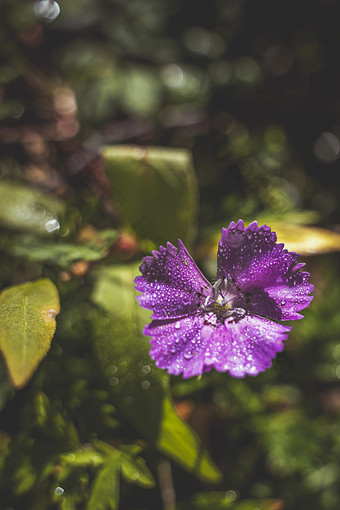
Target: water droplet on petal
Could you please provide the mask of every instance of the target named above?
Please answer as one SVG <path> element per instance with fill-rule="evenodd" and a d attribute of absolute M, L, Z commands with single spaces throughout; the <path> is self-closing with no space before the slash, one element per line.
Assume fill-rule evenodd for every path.
<path fill-rule="evenodd" d="M 175 325 L 175 329 L 179 330 L 181 326 L 179 322 L 178 321 Z"/>
<path fill-rule="evenodd" d="M 190 351 L 188 351 L 184 353 L 184 357 L 187 361 L 188 360 L 192 359 L 193 355 L 193 352 L 189 350 Z"/>
<path fill-rule="evenodd" d="M 283 299 L 280 304 L 282 306 L 284 306 L 286 303 L 285 299 L 284 301 Z"/>

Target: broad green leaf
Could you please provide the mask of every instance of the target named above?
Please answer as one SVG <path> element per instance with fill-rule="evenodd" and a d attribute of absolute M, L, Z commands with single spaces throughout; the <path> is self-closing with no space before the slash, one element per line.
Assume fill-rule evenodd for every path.
<path fill-rule="evenodd" d="M 21 388 L 26 384 L 49 349 L 56 325 L 55 318 L 60 310 L 59 298 L 57 290 L 53 283 L 47 279 L 42 279 L 35 282 L 18 285 L 3 290 L 0 295 L 0 349 L 3 353 L 12 382 L 16 388 Z"/>
<path fill-rule="evenodd" d="M 111 455 L 106 458 L 104 466 L 99 470 L 94 481 L 89 500 L 86 506 L 86 510 L 114 510 L 118 509 L 119 499 L 119 481 L 121 462 L 121 453 L 117 450 L 112 450 Z"/>
<path fill-rule="evenodd" d="M 120 415 L 132 424 L 147 439 L 161 451 L 203 480 L 211 482 L 218 482 L 221 475 L 192 430 L 179 416 L 174 409 L 169 396 L 167 373 L 155 367 L 149 356 L 149 339 L 142 334 L 143 328 L 149 320 L 150 312 L 141 308 L 136 300 L 133 281 L 138 272 L 138 264 L 109 266 L 98 270 L 92 299 L 110 314 L 102 318 L 97 326 L 99 333 L 95 343 L 95 352 L 112 387 L 112 397 Z"/>
<path fill-rule="evenodd" d="M 28 231 L 41 234 L 49 234 L 59 229 L 58 214 L 62 213 L 64 209 L 63 203 L 57 199 L 41 193 L 30 187 L 3 180 L 0 184 L 0 225 L 13 229 Z"/>
<path fill-rule="evenodd" d="M 104 148 L 102 152 L 107 164 L 107 171 L 112 187 L 114 199 L 121 214 L 124 225 L 132 229 L 135 234 L 143 242 L 146 250 L 156 247 L 169 241 L 175 243 L 179 237 L 185 243 L 191 242 L 195 233 L 195 225 L 198 208 L 198 201 L 197 182 L 193 167 L 191 155 L 188 151 L 181 149 L 129 146 L 109 146 Z"/>
<path fill-rule="evenodd" d="M 157 442 L 157 446 L 161 451 L 174 459 L 185 468 L 188 469 L 199 477 L 203 473 L 205 479 L 211 481 L 217 481 L 221 478 L 218 470 L 207 455 L 197 436 L 178 415 L 169 399 L 165 398 L 163 401 L 163 412 L 161 425 Z"/>
<path fill-rule="evenodd" d="M 6 247 L 6 251 L 16 256 L 26 257 L 30 260 L 37 261 L 45 261 L 56 264 L 60 267 L 67 267 L 73 263 L 80 260 L 89 261 L 94 261 L 102 259 L 107 255 L 109 247 L 117 239 L 117 232 L 113 230 L 104 230 L 97 235 L 93 242 L 83 243 L 76 243 L 64 242 L 60 240 L 53 242 L 49 240 L 38 240 L 32 236 L 21 236 L 16 239 Z"/>

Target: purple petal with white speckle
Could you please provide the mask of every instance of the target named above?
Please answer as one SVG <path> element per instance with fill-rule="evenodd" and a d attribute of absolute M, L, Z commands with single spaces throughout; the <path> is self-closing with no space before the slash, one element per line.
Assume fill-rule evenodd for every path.
<path fill-rule="evenodd" d="M 185 316 L 196 311 L 199 306 L 201 293 L 204 289 L 208 292 L 211 286 L 199 270 L 190 255 L 181 241 L 178 241 L 178 248 L 174 247 L 171 243 L 167 243 L 167 248 L 161 246 L 158 252 L 154 251 L 152 256 L 145 257 L 140 267 L 141 274 L 143 275 L 135 278 L 136 290 L 144 293 L 137 298 L 142 307 L 153 310 L 152 319 L 158 319 L 173 318 Z"/>
<path fill-rule="evenodd" d="M 246 316 L 240 320 L 236 321 L 232 320 L 217 324 L 205 322 L 201 315 L 196 315 L 173 321 L 154 321 L 144 329 L 144 333 L 152 336 L 150 356 L 155 360 L 158 367 L 165 369 L 171 374 L 177 375 L 182 373 L 184 378 L 200 375 L 213 367 L 217 370 L 223 372 L 227 371 L 235 377 L 242 377 L 247 374 L 256 375 L 269 367 L 275 354 L 283 349 L 283 342 L 291 328 L 259 317 Z"/>
<path fill-rule="evenodd" d="M 243 294 L 250 294 L 249 306 L 247 308 L 249 312 L 267 316 L 276 320 L 292 320 L 302 318 L 297 312 L 307 307 L 312 299 L 308 294 L 313 290 L 313 285 L 308 282 L 309 273 L 299 271 L 303 265 L 298 263 L 299 255 L 282 248 L 284 244 L 276 244 L 276 232 L 271 232 L 270 227 L 265 225 L 258 227 L 257 222 L 253 222 L 246 229 L 242 220 L 239 220 L 236 225 L 233 221 L 227 229 L 222 229 L 222 234 L 218 250 L 218 278 L 228 278 L 232 281 L 241 289 Z"/>

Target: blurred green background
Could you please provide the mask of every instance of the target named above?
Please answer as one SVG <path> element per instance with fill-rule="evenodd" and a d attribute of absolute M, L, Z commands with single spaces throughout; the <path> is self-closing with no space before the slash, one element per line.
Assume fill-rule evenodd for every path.
<path fill-rule="evenodd" d="M 340 0 L 213 0 L 209 2 L 186 0 L 57 0 L 0 0 L 0 289 L 47 277 L 57 286 L 62 306 L 49 352 L 23 389 L 15 389 L 2 356 L 0 362 L 0 510 L 159 510 L 231 509 L 236 510 L 338 510 L 340 502 L 340 273 L 339 261 L 340 235 L 340 69 Z M 157 370 L 148 355 L 148 339 L 141 334 L 150 314 L 137 306 L 132 284 L 142 257 L 160 244 L 182 238 L 208 278 L 215 278 L 217 241 L 222 227 L 239 218 L 267 223 L 278 232 L 278 239 L 302 254 L 315 286 L 314 299 L 303 320 L 294 323 L 284 351 L 277 356 L 271 369 L 255 378 L 235 379 L 215 371 L 188 381 Z"/>

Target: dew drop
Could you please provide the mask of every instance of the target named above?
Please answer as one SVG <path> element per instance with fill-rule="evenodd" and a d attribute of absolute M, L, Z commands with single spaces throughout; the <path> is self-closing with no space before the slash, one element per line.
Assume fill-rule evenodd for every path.
<path fill-rule="evenodd" d="M 192 359 L 193 355 L 193 352 L 189 350 L 189 352 L 188 350 L 185 354 L 184 352 L 184 357 L 187 361 L 188 360 Z"/>
<path fill-rule="evenodd" d="M 149 365 L 145 365 L 140 369 L 139 373 L 141 377 L 143 377 L 149 373 L 151 371 L 151 367 Z"/>
<path fill-rule="evenodd" d="M 51 233 L 55 231 L 60 229 L 60 225 L 58 221 L 55 219 L 49 219 L 45 224 L 45 228 L 48 233 Z"/>
<path fill-rule="evenodd" d="M 54 492 L 56 496 L 60 496 L 64 493 L 64 489 L 63 488 L 58 486 L 58 488 L 57 486 Z"/>
<path fill-rule="evenodd" d="M 179 322 L 178 321 L 175 325 L 175 329 L 179 330 L 181 326 Z"/>
<path fill-rule="evenodd" d="M 283 299 L 280 304 L 282 306 L 284 306 L 286 303 L 285 299 L 284 301 Z"/>
<path fill-rule="evenodd" d="M 144 390 L 148 390 L 150 387 L 150 382 L 145 380 L 144 380 L 141 385 L 142 389 Z"/>
<path fill-rule="evenodd" d="M 49 309 L 46 313 L 46 317 L 49 319 L 55 319 L 57 314 L 57 311 L 54 309 Z"/>

